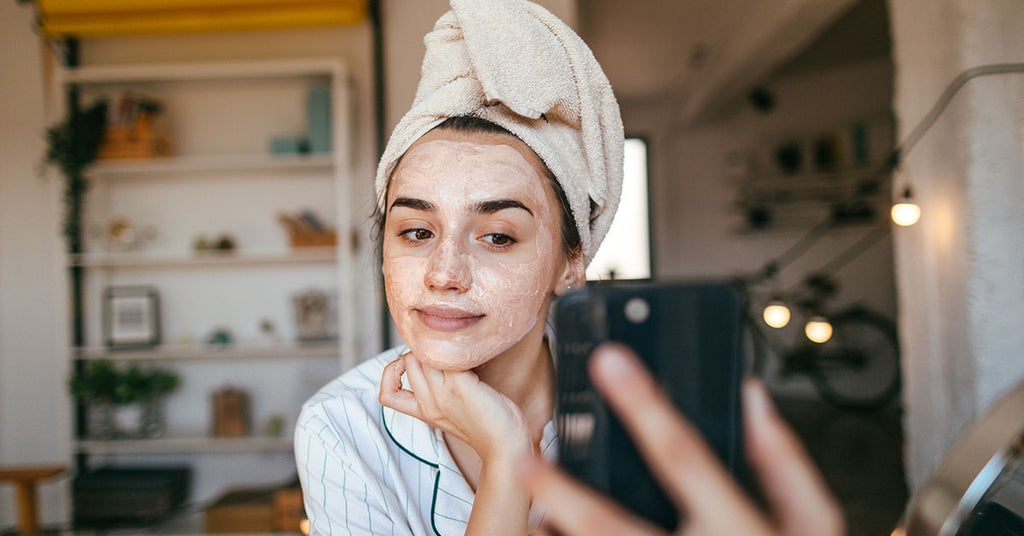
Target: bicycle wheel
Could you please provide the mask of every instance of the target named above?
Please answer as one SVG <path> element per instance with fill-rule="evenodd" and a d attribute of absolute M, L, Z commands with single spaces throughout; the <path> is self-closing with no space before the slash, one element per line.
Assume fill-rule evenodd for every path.
<path fill-rule="evenodd" d="M 853 309 L 841 313 L 832 318 L 833 334 L 830 340 L 819 347 L 814 361 L 816 370 L 812 376 L 819 394 L 827 401 L 840 408 L 859 410 L 877 409 L 890 401 L 898 394 L 900 386 L 900 355 L 896 329 L 892 322 L 880 315 L 863 309 Z"/>

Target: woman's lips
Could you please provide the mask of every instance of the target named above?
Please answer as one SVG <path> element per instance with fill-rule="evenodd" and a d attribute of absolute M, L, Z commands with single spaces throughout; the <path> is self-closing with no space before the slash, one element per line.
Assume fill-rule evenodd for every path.
<path fill-rule="evenodd" d="M 455 332 L 465 329 L 474 325 L 482 319 L 484 315 L 477 314 L 454 308 L 430 306 L 432 307 L 423 307 L 415 309 L 418 317 L 423 324 L 432 330 L 448 332 Z"/>

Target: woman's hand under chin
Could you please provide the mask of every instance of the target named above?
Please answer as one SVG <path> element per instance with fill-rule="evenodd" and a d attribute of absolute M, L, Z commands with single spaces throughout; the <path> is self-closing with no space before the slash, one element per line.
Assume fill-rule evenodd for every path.
<path fill-rule="evenodd" d="M 438 370 L 425 365 L 408 352 L 387 366 L 382 375 L 379 401 L 383 405 L 421 420 L 443 431 L 447 436 L 456 438 L 474 451 L 479 460 L 478 475 L 475 467 L 470 470 L 478 479 L 464 473 L 468 481 L 475 481 L 475 499 L 466 530 L 467 536 L 480 536 L 498 534 L 526 534 L 530 502 L 529 495 L 516 484 L 516 467 L 521 460 L 533 456 L 533 443 L 528 422 L 521 409 L 511 400 L 484 382 L 472 371 Z M 407 377 L 410 389 L 402 389 L 402 373 Z M 455 449 L 450 449 L 458 464 L 459 460 Z"/>
<path fill-rule="evenodd" d="M 387 365 L 382 375 L 379 400 L 382 405 L 421 420 L 462 441 L 474 449 L 484 466 L 492 462 L 512 462 L 533 451 L 533 443 L 528 423 L 523 413 L 515 403 L 484 382 L 472 371 L 438 370 L 423 364 L 409 352 Z M 402 373 L 406 375 L 411 391 L 402 387 Z"/>

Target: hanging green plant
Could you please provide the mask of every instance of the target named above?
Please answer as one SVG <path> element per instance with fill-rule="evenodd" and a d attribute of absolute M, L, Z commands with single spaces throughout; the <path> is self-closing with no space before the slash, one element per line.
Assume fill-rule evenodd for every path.
<path fill-rule="evenodd" d="M 81 252 L 81 222 L 83 197 L 88 188 L 88 183 L 84 171 L 96 158 L 104 138 L 107 119 L 107 101 L 98 100 L 83 111 L 73 110 L 66 120 L 47 129 L 46 136 L 48 147 L 45 157 L 46 162 L 58 166 L 65 178 L 64 200 L 65 206 L 64 233 L 71 252 Z"/>

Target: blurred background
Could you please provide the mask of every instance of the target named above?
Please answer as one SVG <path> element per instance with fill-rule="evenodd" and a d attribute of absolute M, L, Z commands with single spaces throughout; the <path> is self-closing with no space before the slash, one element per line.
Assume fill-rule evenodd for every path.
<path fill-rule="evenodd" d="M 258 515 L 285 516 L 294 472 L 289 440 L 300 403 L 329 379 L 395 341 L 382 310 L 369 227 L 375 161 L 389 132 L 413 100 L 423 53 L 422 39 L 448 5 L 440 0 L 62 2 L 0 3 L 0 453 L 3 470 L 49 467 L 37 480 L 38 518 L 44 527 L 64 528 L 113 515 L 81 506 L 108 480 L 73 479 L 97 468 L 188 468 L 189 492 L 176 500 L 196 514 L 185 531 L 232 532 L 231 491 L 255 491 Z M 1023 375 L 1024 215 L 1024 76 L 1009 70 L 971 80 L 929 117 L 956 75 L 979 65 L 1010 64 L 1024 58 L 1024 6 L 1013 0 L 884 0 L 674 1 L 548 0 L 539 2 L 580 32 L 605 70 L 619 99 L 627 135 L 627 194 L 617 227 L 588 275 L 593 278 L 745 279 L 768 385 L 844 504 L 852 534 L 887 534 L 961 426 Z M 837 387 L 846 398 L 868 392 L 869 409 L 850 409 L 813 381 L 822 366 L 789 359 L 805 348 L 854 348 L 891 357 L 890 361 Z M 79 116 L 81 133 L 92 110 L 108 128 L 95 162 L 75 162 L 75 150 L 90 139 L 63 139 L 45 132 Z M 808 343 L 803 330 L 811 318 L 855 317 L 865 310 L 876 321 L 830 324 L 831 343 Z M 0 482 L 0 528 L 20 526 L 13 473 Z M 920 208 L 920 220 L 907 228 L 892 222 L 889 209 L 908 195 Z M 784 328 L 767 328 L 761 311 L 775 302 L 786 303 L 792 318 Z M 293 530 L 289 519 L 265 530 Z M 105 478 L 153 478 L 122 472 Z"/>

